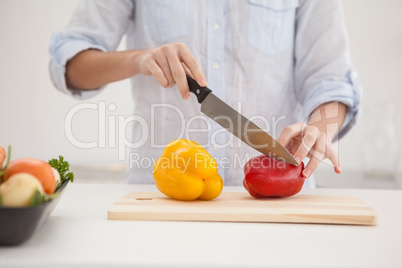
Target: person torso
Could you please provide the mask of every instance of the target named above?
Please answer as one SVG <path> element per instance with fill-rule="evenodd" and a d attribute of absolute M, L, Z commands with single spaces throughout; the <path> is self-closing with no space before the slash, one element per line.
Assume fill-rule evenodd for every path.
<path fill-rule="evenodd" d="M 218 0 L 198 1 L 176 0 L 136 0 L 133 12 L 127 33 L 127 49 L 148 49 L 170 43 L 181 42 L 185 43 L 200 65 L 208 81 L 208 86 L 218 97 L 250 119 L 274 137 L 278 137 L 284 127 L 304 119 L 299 117 L 301 107 L 297 100 L 297 96 L 293 86 L 295 18 L 299 2 L 295 0 L 258 0 L 240 1 Z M 165 145 L 175 139 L 182 138 L 194 140 L 205 147 L 220 165 L 220 173 L 223 177 L 226 185 L 238 185 L 242 183 L 244 165 L 247 160 L 260 153 L 241 142 L 200 112 L 200 107 L 194 95 L 188 100 L 183 100 L 176 87 L 169 89 L 162 88 L 154 78 L 139 75 L 132 78 L 134 104 L 134 114 L 143 118 L 148 125 L 147 132 L 140 120 L 133 121 L 134 133 L 133 141 L 145 140 L 143 145 L 132 149 L 133 157 L 144 157 L 154 160 L 160 156 Z M 128 182 L 152 182 L 152 167 L 146 167 L 133 163 Z M 135 180 L 141 177 L 142 181 Z"/>

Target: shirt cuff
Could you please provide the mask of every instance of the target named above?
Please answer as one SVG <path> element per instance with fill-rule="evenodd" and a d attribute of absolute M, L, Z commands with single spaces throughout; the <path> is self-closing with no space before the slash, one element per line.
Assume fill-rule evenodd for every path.
<path fill-rule="evenodd" d="M 316 108 L 325 103 L 337 101 L 346 105 L 348 109 L 346 117 L 343 125 L 336 136 L 335 136 L 333 141 L 336 141 L 340 139 L 355 125 L 360 114 L 360 105 L 362 98 L 362 89 L 359 82 L 357 71 L 352 70 L 347 73 L 347 81 L 327 80 L 324 81 L 309 94 L 306 99 L 303 106 L 303 112 L 304 118 L 309 118 L 311 114 Z"/>
<path fill-rule="evenodd" d="M 59 90 L 75 98 L 80 99 L 85 99 L 90 98 L 96 95 L 100 92 L 103 87 L 97 89 L 91 90 L 84 90 L 76 89 L 72 90 L 68 89 L 65 81 L 66 63 L 76 55 L 81 52 L 85 50 L 92 49 L 96 49 L 102 51 L 106 51 L 106 49 L 99 45 L 91 43 L 86 40 L 70 38 L 66 39 L 63 39 L 63 35 L 61 33 L 57 33 L 52 35 L 49 46 L 50 54 L 51 58 L 49 66 L 50 73 L 51 79 L 55 87 Z"/>

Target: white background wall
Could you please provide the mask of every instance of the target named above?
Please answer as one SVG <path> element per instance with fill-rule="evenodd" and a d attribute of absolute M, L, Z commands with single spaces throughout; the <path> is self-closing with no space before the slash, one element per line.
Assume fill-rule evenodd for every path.
<path fill-rule="evenodd" d="M 24 157 L 33 157 L 47 159 L 62 154 L 74 164 L 124 163 L 118 161 L 116 148 L 78 149 L 68 142 L 64 133 L 64 118 L 69 109 L 81 102 L 64 95 L 53 88 L 48 72 L 48 44 L 51 34 L 65 27 L 78 0 L 61 1 L 47 0 L 0 0 L 0 146 L 13 145 L 13 158 Z M 349 31 L 352 60 L 359 73 L 361 82 L 364 88 L 364 112 L 359 125 L 346 137 L 340 142 L 339 147 L 344 170 L 362 170 L 361 156 L 368 143 L 364 141 L 363 136 L 375 139 L 378 135 L 367 126 L 367 122 L 387 109 L 393 102 L 397 108 L 395 121 L 387 122 L 388 132 L 393 133 L 393 128 L 397 127 L 400 147 L 402 143 L 402 110 L 400 103 L 402 96 L 402 15 L 402 1 L 398 0 L 369 1 L 365 0 L 349 0 L 343 2 L 346 22 Z M 132 104 L 128 80 L 108 85 L 108 89 L 89 101 L 95 103 L 104 100 L 108 103 L 114 103 L 118 107 L 115 112 L 107 112 L 108 116 L 127 115 L 131 114 Z M 82 140 L 91 141 L 97 139 L 97 112 L 89 110 L 74 118 L 74 134 Z M 322 165 L 320 169 L 329 169 L 329 166 Z M 374 113 L 369 110 L 375 108 Z"/>

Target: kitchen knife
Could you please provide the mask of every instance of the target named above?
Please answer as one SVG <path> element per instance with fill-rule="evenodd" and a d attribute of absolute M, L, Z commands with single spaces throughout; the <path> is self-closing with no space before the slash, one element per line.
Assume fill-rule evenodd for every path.
<path fill-rule="evenodd" d="M 201 111 L 224 128 L 250 146 L 260 152 L 270 157 L 289 164 L 298 165 L 297 161 L 294 158 L 283 146 L 267 133 L 213 94 L 211 89 L 199 86 L 195 80 L 188 76 L 187 77 L 190 92 L 196 95 L 198 101 L 201 105 Z"/>

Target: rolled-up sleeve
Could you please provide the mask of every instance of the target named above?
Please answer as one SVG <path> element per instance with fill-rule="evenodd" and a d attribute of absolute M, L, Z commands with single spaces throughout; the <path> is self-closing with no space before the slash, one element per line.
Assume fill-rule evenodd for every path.
<path fill-rule="evenodd" d="M 359 112 L 362 95 L 362 89 L 359 83 L 357 72 L 353 69 L 350 58 L 348 44 L 348 40 L 342 12 L 341 2 L 337 0 L 329 0 L 325 1 L 315 0 L 305 0 L 300 3 L 297 13 L 295 45 L 295 85 L 296 95 L 303 108 L 303 114 L 304 118 L 308 118 L 317 107 L 325 103 L 337 101 L 346 105 L 348 109 L 347 115 L 343 125 L 335 139 L 339 139 L 345 135 L 352 127 L 356 122 Z"/>
<path fill-rule="evenodd" d="M 106 52 L 116 50 L 122 37 L 127 29 L 129 21 L 132 15 L 134 5 L 132 0 L 118 0 L 114 1 L 104 0 L 88 0 L 81 1 L 77 7 L 67 28 L 60 32 L 52 35 L 49 46 L 50 58 L 49 69 L 52 82 L 57 89 L 74 97 L 83 99 L 92 97 L 101 91 L 99 90 L 81 90 L 77 88 L 72 89 L 67 87 L 65 76 L 67 62 L 80 52 L 90 49 L 94 49 Z"/>

